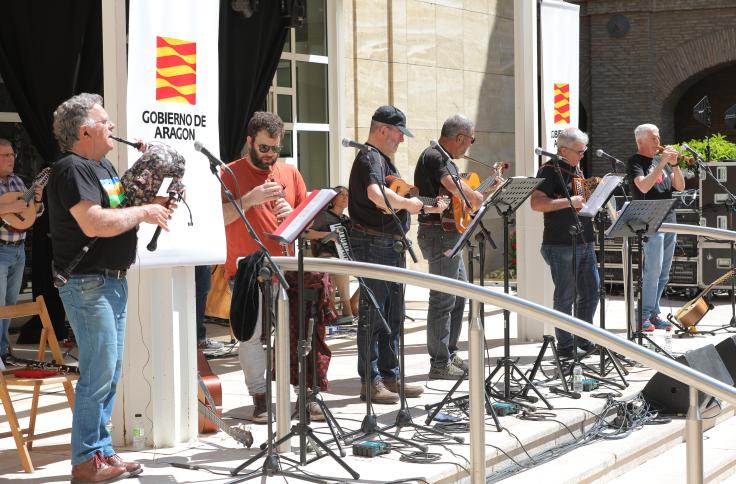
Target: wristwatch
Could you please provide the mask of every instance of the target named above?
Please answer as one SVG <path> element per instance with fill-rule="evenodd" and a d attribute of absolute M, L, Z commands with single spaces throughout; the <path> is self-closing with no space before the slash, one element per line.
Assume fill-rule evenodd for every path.
<path fill-rule="evenodd" d="M 423 204 L 422 207 L 420 209 L 419 213 L 422 215 L 426 215 L 425 208 L 425 207 Z"/>

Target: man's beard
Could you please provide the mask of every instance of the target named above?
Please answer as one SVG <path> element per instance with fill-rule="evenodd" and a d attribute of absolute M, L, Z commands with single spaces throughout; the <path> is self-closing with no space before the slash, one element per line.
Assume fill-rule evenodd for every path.
<path fill-rule="evenodd" d="M 253 144 L 252 146 L 249 146 L 249 156 L 252 163 L 256 168 L 263 170 L 270 170 L 275 160 L 270 163 L 263 162 L 260 154 Z"/>

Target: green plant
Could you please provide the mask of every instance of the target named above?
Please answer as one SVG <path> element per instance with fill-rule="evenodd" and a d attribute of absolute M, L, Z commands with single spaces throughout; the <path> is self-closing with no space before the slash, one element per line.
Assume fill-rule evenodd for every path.
<path fill-rule="evenodd" d="M 689 140 L 684 142 L 700 154 L 705 158 L 706 146 L 710 145 L 711 161 L 730 160 L 736 160 L 736 143 L 731 142 L 726 139 L 725 135 L 719 133 L 710 137 L 709 143 L 707 138 Z M 686 156 L 689 156 L 687 152 L 682 149 L 681 144 L 673 145 Z M 680 165 L 683 169 L 688 165 L 681 158 Z"/>

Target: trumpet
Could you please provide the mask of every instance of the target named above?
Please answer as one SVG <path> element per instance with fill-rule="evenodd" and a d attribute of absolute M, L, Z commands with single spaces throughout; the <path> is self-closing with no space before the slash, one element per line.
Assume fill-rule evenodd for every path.
<path fill-rule="evenodd" d="M 683 163 L 687 165 L 687 166 L 691 166 L 695 164 L 697 162 L 696 161 L 693 156 L 688 156 L 681 154 L 683 153 L 678 153 L 678 157 L 677 158 L 678 164 Z M 662 154 L 665 148 L 665 147 L 660 145 L 657 149 L 657 154 Z"/>

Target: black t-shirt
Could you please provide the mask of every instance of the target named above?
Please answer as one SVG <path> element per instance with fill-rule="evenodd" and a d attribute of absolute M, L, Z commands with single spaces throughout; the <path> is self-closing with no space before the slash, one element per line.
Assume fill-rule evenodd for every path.
<path fill-rule="evenodd" d="M 552 245 L 571 245 L 571 239 L 569 230 L 571 226 L 575 225 L 575 219 L 571 208 L 565 208 L 560 210 L 543 213 L 544 225 L 543 244 Z M 548 162 L 541 166 L 536 176 L 544 180 L 536 189 L 541 191 L 553 199 L 564 198 L 565 194 L 561 183 L 552 163 Z M 579 217 L 583 228 L 582 238 L 578 235 L 578 243 L 585 242 L 593 242 L 594 238 L 592 223 L 592 219 L 587 217 Z M 575 168 L 560 160 L 560 167 L 568 192 L 572 195 L 572 174 L 576 172 Z"/>
<path fill-rule="evenodd" d="M 627 165 L 631 191 L 633 199 L 638 200 L 662 200 L 671 199 L 673 190 L 672 188 L 671 169 L 668 165 L 665 165 L 662 173 L 650 190 L 646 193 L 642 193 L 635 184 L 634 179 L 639 176 L 647 176 L 654 170 L 659 160 L 658 154 L 655 158 L 650 158 L 639 154 L 635 154 L 629 158 Z M 674 211 L 670 211 L 663 222 L 676 223 L 676 216 Z"/>
<path fill-rule="evenodd" d="M 54 242 L 54 266 L 59 270 L 65 270 L 90 239 L 85 235 L 69 210 L 83 199 L 99 204 L 103 208 L 114 208 L 121 204 L 124 195 L 122 185 L 112 164 L 106 158 L 98 162 L 70 153 L 54 163 L 47 189 L 51 237 Z M 76 274 L 96 273 L 101 269 L 124 270 L 128 269 L 135 259 L 137 239 L 136 229 L 132 229 L 114 237 L 100 237 L 94 245 L 72 272 Z"/>
<path fill-rule="evenodd" d="M 353 223 L 353 227 L 360 226 L 387 234 L 399 235 L 401 233 L 392 216 L 383 212 L 368 198 L 367 189 L 370 184 L 381 183 L 386 187 L 385 176 L 395 176 L 401 178 L 400 174 L 389 158 L 376 149 L 367 153 L 359 152 L 354 161 L 351 171 L 349 182 L 349 191 L 350 195 L 348 209 Z M 406 210 L 399 210 L 397 215 L 402 224 L 405 231 L 409 229 L 410 215 Z"/>
<path fill-rule="evenodd" d="M 424 150 L 418 159 L 414 174 L 414 185 L 419 189 L 419 195 L 424 197 L 435 198 L 440 195 L 441 182 L 441 178 L 446 175 L 458 175 L 458 170 L 455 164 L 451 159 L 446 161 L 446 157 L 437 149 L 430 146 Z M 429 221 L 440 221 L 440 214 L 419 215 L 420 222 Z"/>

